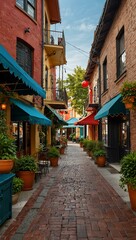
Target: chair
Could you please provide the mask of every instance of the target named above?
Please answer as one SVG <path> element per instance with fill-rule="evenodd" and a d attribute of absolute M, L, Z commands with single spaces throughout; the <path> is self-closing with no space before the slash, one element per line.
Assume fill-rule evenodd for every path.
<path fill-rule="evenodd" d="M 40 170 L 42 174 L 47 175 L 45 174 L 49 173 L 49 161 L 47 153 L 48 155 L 48 148 L 45 149 L 45 150 L 39 153 L 38 154 L 38 162 L 39 170 Z"/>

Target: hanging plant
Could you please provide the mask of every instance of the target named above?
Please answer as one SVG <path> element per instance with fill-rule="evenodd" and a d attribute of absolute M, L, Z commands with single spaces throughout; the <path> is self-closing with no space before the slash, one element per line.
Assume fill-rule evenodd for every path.
<path fill-rule="evenodd" d="M 122 101 L 125 104 L 130 104 L 130 106 L 126 106 L 126 108 L 135 108 L 136 104 L 136 81 L 132 82 L 131 82 L 125 81 L 127 82 L 124 82 L 121 89 Z"/>

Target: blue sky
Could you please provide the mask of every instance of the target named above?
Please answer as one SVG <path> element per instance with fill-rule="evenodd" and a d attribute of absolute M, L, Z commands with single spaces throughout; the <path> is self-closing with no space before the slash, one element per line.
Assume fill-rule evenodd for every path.
<path fill-rule="evenodd" d="M 92 42 L 93 42 L 94 30 L 95 30 L 101 16 L 105 1 L 106 0 L 59 0 L 61 17 L 61 24 L 57 24 L 56 26 L 56 30 L 64 30 L 65 37 L 66 43 L 66 55 L 67 63 L 64 67 L 64 78 L 65 80 L 67 73 L 72 74 L 74 69 L 76 66 L 80 66 L 86 69 Z M 78 50 L 80 49 L 84 51 L 82 51 Z"/>

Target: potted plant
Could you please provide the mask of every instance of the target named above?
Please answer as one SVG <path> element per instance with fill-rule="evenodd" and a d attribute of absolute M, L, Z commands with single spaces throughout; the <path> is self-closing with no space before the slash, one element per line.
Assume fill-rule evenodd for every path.
<path fill-rule="evenodd" d="M 106 151 L 103 149 L 96 149 L 94 152 L 94 157 L 96 157 L 96 162 L 99 167 L 104 167 L 106 162 Z"/>
<path fill-rule="evenodd" d="M 79 141 L 80 145 L 81 149 L 83 146 L 83 140 L 85 139 L 81 138 L 80 139 Z"/>
<path fill-rule="evenodd" d="M 136 211 L 136 151 L 132 152 L 131 152 L 124 156 L 121 160 L 121 167 L 120 172 L 121 176 L 119 182 L 120 187 L 126 191 L 128 189 L 129 196 L 132 210 Z"/>
<path fill-rule="evenodd" d="M 127 81 L 126 80 L 123 84 L 123 85 L 121 89 L 121 94 L 123 99 L 122 100 L 123 103 L 125 104 L 126 108 L 130 109 L 136 106 L 136 81 L 131 82 Z"/>
<path fill-rule="evenodd" d="M 87 149 L 87 145 L 89 140 L 85 138 L 84 140 L 83 138 L 83 151 L 86 151 Z"/>
<path fill-rule="evenodd" d="M 53 146 L 49 148 L 48 153 L 48 157 L 50 160 L 50 165 L 54 167 L 58 166 L 58 161 L 60 154 L 59 150 L 54 146 Z"/>
<path fill-rule="evenodd" d="M 0 111 L 0 173 L 9 173 L 12 169 L 14 164 L 14 160 L 16 157 L 16 147 L 14 139 L 12 138 L 11 137 L 8 133 L 6 122 L 5 112 L 1 110 Z"/>
<path fill-rule="evenodd" d="M 26 155 L 22 156 L 15 161 L 15 167 L 16 175 L 24 181 L 24 184 L 22 190 L 26 191 L 27 190 L 31 190 L 33 187 L 33 185 L 35 177 L 35 172 L 36 172 L 38 168 L 36 160 L 33 156 L 29 155 Z"/>
<path fill-rule="evenodd" d="M 90 157 L 93 157 L 93 151 L 96 146 L 96 141 L 92 140 L 90 140 L 87 142 L 87 146 L 86 146 L 88 154 Z"/>
<path fill-rule="evenodd" d="M 19 196 L 23 186 L 23 180 L 17 177 L 13 177 L 12 184 L 12 204 L 16 204 L 18 202 Z"/>

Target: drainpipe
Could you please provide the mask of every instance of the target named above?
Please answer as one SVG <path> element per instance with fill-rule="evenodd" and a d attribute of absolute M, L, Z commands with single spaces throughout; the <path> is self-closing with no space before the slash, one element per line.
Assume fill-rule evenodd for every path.
<path fill-rule="evenodd" d="M 42 37 L 41 52 L 42 52 L 41 56 L 42 56 L 41 63 L 42 67 L 41 65 L 41 85 L 43 88 L 43 75 L 44 67 L 43 69 L 44 63 L 44 59 L 43 61 L 44 57 L 44 26 L 43 28 L 44 22 L 44 0 L 42 0 L 42 20 L 41 25 L 42 23 L 42 30 L 41 28 L 42 33 Z M 44 100 L 42 97 L 42 107 L 44 104 Z"/>

